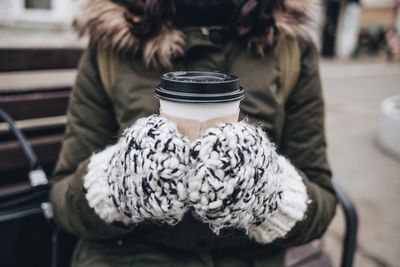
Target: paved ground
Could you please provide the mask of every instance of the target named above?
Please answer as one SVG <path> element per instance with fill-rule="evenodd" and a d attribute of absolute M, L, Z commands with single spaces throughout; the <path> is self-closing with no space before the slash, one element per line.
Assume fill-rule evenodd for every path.
<path fill-rule="evenodd" d="M 353 63 L 323 62 L 321 70 L 323 80 L 326 102 L 327 118 L 326 122 L 330 161 L 334 172 L 335 179 L 345 186 L 353 198 L 357 206 L 360 218 L 359 241 L 361 248 L 357 254 L 356 267 L 381 266 L 400 266 L 400 160 L 391 157 L 382 152 L 377 143 L 377 137 L 380 102 L 387 97 L 400 93 L 400 65 L 395 65 L 375 63 Z M 343 228 L 343 215 L 339 212 L 325 237 L 325 247 L 334 258 L 335 266 L 337 266 L 341 247 L 339 239 Z M 371 260 L 366 254 L 380 259 Z"/>

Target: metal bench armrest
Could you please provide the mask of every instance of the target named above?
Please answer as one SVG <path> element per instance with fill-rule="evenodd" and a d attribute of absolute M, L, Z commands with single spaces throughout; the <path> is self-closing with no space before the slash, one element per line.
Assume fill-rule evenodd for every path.
<path fill-rule="evenodd" d="M 345 229 L 345 233 L 343 241 L 343 245 L 341 263 L 341 267 L 349 267 L 353 266 L 353 263 L 357 246 L 357 241 L 358 219 L 357 212 L 355 207 L 349 195 L 343 188 L 343 187 L 336 183 L 334 185 L 338 200 L 342 208 L 344 213 L 346 226 Z"/>

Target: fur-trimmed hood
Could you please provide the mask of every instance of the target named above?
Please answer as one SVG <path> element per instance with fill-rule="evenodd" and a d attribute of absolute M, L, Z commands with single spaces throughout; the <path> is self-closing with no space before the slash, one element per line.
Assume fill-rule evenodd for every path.
<path fill-rule="evenodd" d="M 140 39 L 134 36 L 131 30 L 132 26 L 129 21 L 140 20 L 140 16 L 133 14 L 125 7 L 110 0 L 84 0 L 80 13 L 76 17 L 73 23 L 73 26 L 80 36 L 89 35 L 91 44 L 117 52 L 135 52 L 142 50 L 144 60 L 147 66 L 152 63 L 166 67 L 171 67 L 171 58 L 177 55 L 183 54 L 183 47 L 185 43 L 185 35 L 171 23 L 167 22 L 162 25 L 160 32 L 157 36 L 146 39 Z M 320 17 L 321 7 L 320 0 L 280 0 L 285 2 L 285 10 L 275 10 L 274 15 L 276 26 L 279 32 L 284 35 L 294 37 L 299 37 L 307 40 L 317 28 L 317 18 Z M 266 34 L 266 36 L 250 38 L 248 42 L 251 47 L 256 47 L 257 54 L 263 54 L 264 48 L 271 45 L 273 41 L 270 34 Z"/>

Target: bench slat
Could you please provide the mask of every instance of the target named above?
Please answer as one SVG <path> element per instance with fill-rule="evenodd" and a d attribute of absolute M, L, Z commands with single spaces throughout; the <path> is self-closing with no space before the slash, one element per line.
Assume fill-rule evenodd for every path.
<path fill-rule="evenodd" d="M 0 58 L 2 59 L 0 62 L 0 72 L 9 71 L 39 70 L 48 69 L 56 69 L 73 68 L 77 67 L 81 55 L 84 50 L 80 48 L 0 48 Z"/>
<path fill-rule="evenodd" d="M 21 129 L 25 132 L 42 131 L 44 130 L 48 131 L 48 130 L 56 128 L 64 128 L 65 125 L 67 121 L 67 117 L 68 116 L 64 115 L 62 116 L 58 116 L 42 118 L 37 118 L 24 120 L 20 120 L 15 122 L 17 128 Z M 0 137 L 3 135 L 9 135 L 10 133 L 9 125 L 6 123 L 1 123 L 0 121 Z"/>
<path fill-rule="evenodd" d="M 64 69 L 60 70 L 33 71 L 15 72 L 6 72 L 0 73 L 0 94 L 6 93 L 29 92 L 31 89 L 36 90 L 41 90 L 63 88 L 69 88 L 74 83 L 77 73 L 77 69 Z"/>
<path fill-rule="evenodd" d="M 17 183 L 5 186 L 0 187 L 0 197 L 6 195 L 23 190 L 30 188 L 31 186 L 29 182 L 19 182 L 21 183 Z"/>
<path fill-rule="evenodd" d="M 63 138 L 63 134 L 56 134 L 58 135 L 44 136 L 29 139 L 29 142 L 32 146 L 39 160 L 40 164 L 51 164 L 55 162 L 58 156 L 59 151 L 61 147 L 61 142 Z M 13 169 L 23 168 L 27 166 L 27 162 L 25 157 L 19 145 L 16 141 L 7 141 L 9 142 L 0 143 L 0 177 L 2 176 L 1 172 L 5 171 L 9 171 Z"/>
<path fill-rule="evenodd" d="M 69 96 L 70 94 L 68 90 L 66 91 L 54 92 L 36 93 L 16 95 L 1 96 L 0 101 L 0 106 L 14 118 L 14 120 L 23 120 L 37 118 L 59 116 L 65 115 L 68 104 Z"/>

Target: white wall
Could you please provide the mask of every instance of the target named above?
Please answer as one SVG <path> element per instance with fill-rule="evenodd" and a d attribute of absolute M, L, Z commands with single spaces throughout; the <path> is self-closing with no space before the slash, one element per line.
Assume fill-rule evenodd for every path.
<path fill-rule="evenodd" d="M 25 0 L 0 0 L 0 23 L 5 24 L 11 24 L 38 23 L 42 23 L 64 25 L 69 25 L 77 5 L 77 0 L 51 0 L 51 10 L 41 9 L 29 9 L 25 8 Z"/>
<path fill-rule="evenodd" d="M 395 2 L 399 3 L 399 0 L 361 0 L 361 4 L 365 7 L 370 8 L 388 7 L 392 7 L 397 3 Z"/>

